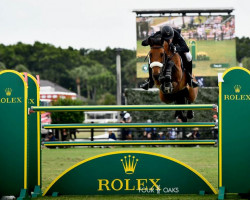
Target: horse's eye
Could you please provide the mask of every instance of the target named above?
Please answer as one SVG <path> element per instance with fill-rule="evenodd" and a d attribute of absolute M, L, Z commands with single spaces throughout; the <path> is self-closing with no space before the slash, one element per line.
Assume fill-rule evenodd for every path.
<path fill-rule="evenodd" d="M 163 57 L 164 53 L 160 53 L 160 56 Z"/>

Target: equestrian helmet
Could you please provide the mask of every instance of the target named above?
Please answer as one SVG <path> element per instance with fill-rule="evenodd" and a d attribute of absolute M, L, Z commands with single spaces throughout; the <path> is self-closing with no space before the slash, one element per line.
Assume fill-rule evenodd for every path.
<path fill-rule="evenodd" d="M 167 40 L 172 39 L 174 36 L 174 31 L 172 27 L 170 26 L 164 26 L 161 31 L 162 39 Z"/>

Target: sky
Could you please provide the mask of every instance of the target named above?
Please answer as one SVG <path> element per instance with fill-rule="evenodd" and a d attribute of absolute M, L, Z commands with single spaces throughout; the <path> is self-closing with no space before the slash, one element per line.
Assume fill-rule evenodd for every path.
<path fill-rule="evenodd" d="M 32 44 L 36 41 L 53 44 L 57 47 L 67 48 L 70 46 L 76 49 L 84 48 L 93 49 L 99 49 L 103 50 L 108 47 L 117 48 L 136 49 L 136 21 L 135 23 L 136 14 L 132 11 L 138 9 L 160 9 L 183 8 L 220 8 L 231 7 L 235 9 L 233 13 L 236 17 L 236 36 L 241 37 L 250 37 L 250 28 L 249 24 L 250 16 L 250 0 L 210 0 L 206 1 L 202 0 L 114 0 L 0 0 L 0 43 L 7 45 L 19 42 L 28 44 Z"/>

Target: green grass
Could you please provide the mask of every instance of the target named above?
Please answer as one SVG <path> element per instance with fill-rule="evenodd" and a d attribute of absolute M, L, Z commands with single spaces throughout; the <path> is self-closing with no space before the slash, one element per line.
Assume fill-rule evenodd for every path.
<path fill-rule="evenodd" d="M 42 190 L 44 191 L 47 186 L 59 175 L 65 170 L 75 164 L 87 158 L 97 155 L 114 151 L 135 150 L 154 152 L 175 158 L 189 165 L 195 169 L 199 172 L 218 190 L 217 179 L 218 181 L 218 149 L 215 147 L 172 147 L 138 147 L 134 148 L 130 147 L 122 148 L 118 147 L 110 148 L 72 148 L 52 149 L 42 148 L 42 183 L 43 185 Z M 217 195 L 207 195 L 203 196 L 195 195 L 135 195 L 127 195 L 129 196 L 121 195 L 111 195 L 109 196 L 79 196 L 57 197 L 41 197 L 37 199 L 41 199 L 66 200 L 70 199 L 74 200 L 83 199 L 93 200 L 98 199 L 117 199 L 121 200 L 134 199 L 142 200 L 146 199 L 148 200 L 155 199 L 171 199 L 175 200 L 179 199 L 190 200 L 206 200 L 217 199 Z M 233 196 L 233 199 L 235 199 L 239 196 Z"/>
<path fill-rule="evenodd" d="M 210 58 L 210 60 L 206 61 L 194 61 L 195 66 L 194 70 L 194 74 L 197 76 L 217 76 L 217 72 L 222 72 L 226 69 L 220 69 L 212 68 L 211 69 L 210 64 L 219 63 L 226 63 L 230 64 L 229 68 L 230 67 L 236 66 L 236 57 L 235 40 L 231 40 L 217 41 L 212 40 L 210 41 L 197 41 L 197 47 L 196 51 L 197 53 L 202 52 L 206 52 Z"/>

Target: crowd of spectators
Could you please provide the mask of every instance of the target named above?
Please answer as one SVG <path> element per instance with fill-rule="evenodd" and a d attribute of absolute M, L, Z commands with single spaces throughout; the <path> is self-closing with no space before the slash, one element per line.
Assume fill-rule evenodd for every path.
<path fill-rule="evenodd" d="M 172 21 L 173 22 L 167 21 L 160 26 L 157 30 L 162 26 L 166 25 L 170 25 L 174 27 L 174 28 L 178 28 L 182 30 L 181 33 L 184 39 L 207 40 L 217 40 L 215 41 L 224 40 L 229 40 L 235 38 L 235 20 L 234 16 L 214 16 L 186 16 L 185 19 L 190 18 L 185 23 L 184 20 L 182 25 L 175 25 L 173 18 Z M 150 21 L 153 21 L 153 18 L 141 18 L 137 23 L 137 39 L 144 39 L 154 33 L 154 29 L 150 25 Z"/>
<path fill-rule="evenodd" d="M 182 31 L 182 35 L 185 39 L 206 40 L 229 40 L 235 38 L 235 17 L 231 16 L 225 19 L 221 16 L 208 16 L 206 20 L 202 22 L 201 18 L 197 16 L 198 20 L 198 23 L 194 23 L 194 17 L 191 17 L 191 19 L 187 29 L 183 29 Z"/>

